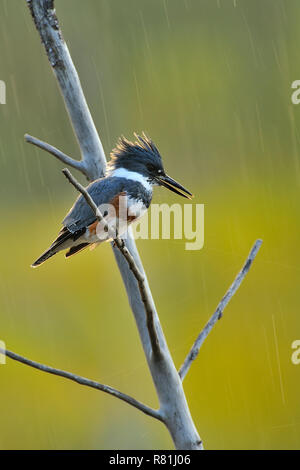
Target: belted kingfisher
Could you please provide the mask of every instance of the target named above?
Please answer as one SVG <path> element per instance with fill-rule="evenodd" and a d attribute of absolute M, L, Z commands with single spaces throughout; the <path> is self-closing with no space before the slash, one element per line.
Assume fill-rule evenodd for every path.
<path fill-rule="evenodd" d="M 140 136 L 135 134 L 136 139 L 134 143 L 123 137 L 120 138 L 115 149 L 111 153 L 111 159 L 107 166 L 107 172 L 105 177 L 96 180 L 87 186 L 87 190 L 98 208 L 112 207 L 113 211 L 105 210 L 101 212 L 109 226 L 118 226 L 118 235 L 124 233 L 130 224 L 142 216 L 149 207 L 152 199 L 153 186 L 163 186 L 180 195 L 190 199 L 193 195 L 177 182 L 166 175 L 162 162 L 161 156 L 153 141 L 144 134 Z M 65 257 L 67 258 L 89 246 L 92 248 L 101 242 L 110 238 L 104 226 L 96 218 L 92 210 L 82 195 L 80 195 L 63 221 L 63 227 L 49 249 L 45 252 L 33 263 L 32 267 L 38 266 L 60 251 L 68 249 Z M 121 209 L 120 204 L 121 198 L 127 202 L 122 221 L 120 215 Z"/>

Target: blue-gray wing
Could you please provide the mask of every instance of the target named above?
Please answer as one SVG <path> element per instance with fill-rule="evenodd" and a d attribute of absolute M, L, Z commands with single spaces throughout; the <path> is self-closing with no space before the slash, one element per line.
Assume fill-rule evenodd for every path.
<path fill-rule="evenodd" d="M 117 195 L 125 190 L 126 180 L 123 178 L 107 177 L 96 180 L 86 188 L 95 203 L 98 207 L 102 204 L 108 204 Z M 90 225 L 96 220 L 94 213 L 81 194 L 77 199 L 67 215 L 63 221 L 63 226 L 67 228 L 70 232 L 74 233 L 81 229 Z"/>

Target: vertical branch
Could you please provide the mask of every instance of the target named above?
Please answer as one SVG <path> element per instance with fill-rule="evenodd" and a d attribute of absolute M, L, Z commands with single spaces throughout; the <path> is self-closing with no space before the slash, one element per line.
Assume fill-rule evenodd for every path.
<path fill-rule="evenodd" d="M 146 358 L 160 402 L 160 412 L 171 435 L 177 449 L 203 449 L 202 443 L 192 419 L 180 379 L 169 351 L 159 320 L 146 276 L 130 229 L 125 244 L 144 280 L 144 286 L 153 316 L 153 324 L 155 328 L 161 352 L 160 361 L 154 360 L 147 324 L 147 318 L 138 283 L 125 258 L 118 248 L 114 247 L 114 252 L 136 322 Z M 106 162 L 101 142 L 96 130 L 82 91 L 79 79 L 68 49 L 62 35 L 54 8 L 54 0 L 26 0 L 57 80 L 76 136 L 81 150 L 83 168 L 83 172 L 91 181 L 104 174 Z"/>
<path fill-rule="evenodd" d="M 80 148 L 86 176 L 90 180 L 96 179 L 104 175 L 106 166 L 106 160 L 103 148 L 84 96 L 79 78 L 68 49 L 59 26 L 57 17 L 54 8 L 54 0 L 27 0 L 28 5 L 34 22 L 46 51 L 50 64 L 58 82 L 74 131 L 76 137 Z"/>

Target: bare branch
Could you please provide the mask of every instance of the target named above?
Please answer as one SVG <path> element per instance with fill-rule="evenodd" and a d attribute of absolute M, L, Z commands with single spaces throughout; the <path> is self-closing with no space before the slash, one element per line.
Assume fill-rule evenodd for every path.
<path fill-rule="evenodd" d="M 63 169 L 62 172 L 73 186 L 82 194 L 86 201 L 93 211 L 98 221 L 102 223 L 106 232 L 113 237 L 115 244 L 126 260 L 138 283 L 142 301 L 144 305 L 147 318 L 147 324 L 154 357 L 157 358 L 161 357 L 161 353 L 158 336 L 155 328 L 154 317 L 154 313 L 145 283 L 145 277 L 140 271 L 131 254 L 125 245 L 123 240 L 114 234 L 117 232 L 108 224 L 90 195 L 87 191 L 74 177 L 68 169 Z"/>
<path fill-rule="evenodd" d="M 138 282 L 133 266 L 123 254 L 117 245 L 113 242 L 113 250 L 123 281 L 131 308 L 134 315 L 143 348 L 159 399 L 161 412 L 164 417 L 164 422 L 169 431 L 177 449 L 203 449 L 203 445 L 190 413 L 181 381 L 170 353 L 156 310 L 155 305 L 144 269 L 130 229 L 124 243 L 144 281 Z M 54 0 L 26 0 L 36 27 L 56 78 L 77 139 L 80 147 L 82 159 L 89 180 L 94 180 L 104 175 L 106 164 L 103 148 L 87 105 L 76 70 L 59 26 L 54 6 Z M 152 345 L 150 330 L 154 326 L 162 354 L 159 361 L 155 359 L 153 352 L 156 345 Z M 154 314 L 149 316 L 150 311 Z"/>
<path fill-rule="evenodd" d="M 197 358 L 199 351 L 204 341 L 216 323 L 222 316 L 224 310 L 230 300 L 236 292 L 249 270 L 253 261 L 255 258 L 262 243 L 262 240 L 257 240 L 251 250 L 245 262 L 243 267 L 236 277 L 234 281 L 220 302 L 215 312 L 205 326 L 197 338 L 192 347 L 179 371 L 179 376 L 183 381 L 191 366 L 192 362 Z"/>
<path fill-rule="evenodd" d="M 29 8 L 42 42 L 45 48 L 50 64 L 59 84 L 72 125 L 80 147 L 82 159 L 85 165 L 89 180 L 93 180 L 102 176 L 105 172 L 106 162 L 104 151 L 82 90 L 81 84 L 75 67 L 72 60 L 67 46 L 62 35 L 54 7 L 54 0 L 27 0 L 27 4 Z"/>
<path fill-rule="evenodd" d="M 158 420 L 163 421 L 163 417 L 159 410 L 155 410 L 140 402 L 130 396 L 119 391 L 111 387 L 77 375 L 63 370 L 57 369 L 47 365 L 42 364 L 19 355 L 11 351 L 0 348 L 0 353 L 5 355 L 11 359 L 19 362 L 42 371 L 74 381 L 82 385 L 96 389 L 102 391 L 115 397 L 125 402 L 138 409 L 144 413 Z"/>
<path fill-rule="evenodd" d="M 85 164 L 81 161 L 74 160 L 74 159 L 68 156 L 55 147 L 43 141 L 28 134 L 24 134 L 26 135 L 24 137 L 26 142 L 30 143 L 48 152 L 54 156 L 59 160 L 65 164 L 74 168 L 80 171 L 85 174 L 86 174 Z"/>

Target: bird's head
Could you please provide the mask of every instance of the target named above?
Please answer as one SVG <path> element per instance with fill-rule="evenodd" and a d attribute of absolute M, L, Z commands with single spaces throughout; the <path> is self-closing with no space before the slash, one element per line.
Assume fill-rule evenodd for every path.
<path fill-rule="evenodd" d="M 148 184 L 163 186 L 176 193 L 182 196 L 190 199 L 193 197 L 190 192 L 177 182 L 166 174 L 163 165 L 161 156 L 153 141 L 143 133 L 142 136 L 135 134 L 136 140 L 134 143 L 122 136 L 119 140 L 117 145 L 111 153 L 111 160 L 108 165 L 108 174 L 115 176 L 121 176 L 128 177 L 130 172 L 130 179 L 134 179 L 134 174 L 138 174 L 136 179 L 143 177 Z"/>

